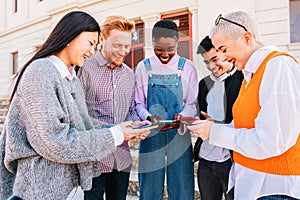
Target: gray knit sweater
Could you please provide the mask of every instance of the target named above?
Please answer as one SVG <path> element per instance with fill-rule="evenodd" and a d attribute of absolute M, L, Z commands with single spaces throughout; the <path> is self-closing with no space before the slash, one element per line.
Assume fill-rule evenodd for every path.
<path fill-rule="evenodd" d="M 113 138 L 111 132 L 107 129 L 100 129 L 95 128 L 88 114 L 83 93 L 80 82 L 77 78 L 70 80 L 61 77 L 60 73 L 48 59 L 38 59 L 31 63 L 26 70 L 21 80 L 9 110 L 2 134 L 0 136 L 0 199 L 7 199 L 12 193 L 26 200 L 39 199 L 48 200 L 65 199 L 74 187 L 80 184 L 85 190 L 89 190 L 92 185 L 92 178 L 101 175 L 94 169 L 99 163 L 97 162 L 115 150 Z M 76 94 L 76 99 L 72 98 L 71 92 Z"/>

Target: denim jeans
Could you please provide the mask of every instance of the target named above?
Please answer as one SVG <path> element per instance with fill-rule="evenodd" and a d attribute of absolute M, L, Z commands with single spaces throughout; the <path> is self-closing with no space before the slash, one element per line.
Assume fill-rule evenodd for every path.
<path fill-rule="evenodd" d="M 139 155 L 139 178 L 140 200 L 159 200 L 163 199 L 164 183 L 166 174 L 167 182 L 168 200 L 194 200 L 194 178 L 192 156 L 192 146 L 184 144 L 184 140 L 190 139 L 190 134 L 186 134 L 182 136 L 178 134 L 176 129 L 171 129 L 171 130 L 159 132 L 156 136 L 148 138 L 142 142 L 141 140 Z M 166 142 L 170 139 L 170 143 Z M 165 147 L 160 148 L 161 146 Z"/>
<path fill-rule="evenodd" d="M 140 142 L 139 153 L 139 178 L 140 200 L 159 200 L 163 199 L 164 183 L 166 174 L 167 181 L 168 199 L 171 200 L 194 200 L 194 177 L 192 157 L 191 137 L 189 132 L 179 136 L 177 128 L 165 131 L 153 130 L 149 136 L 144 140 Z M 160 115 L 164 119 L 173 119 L 174 114 L 179 114 L 182 110 L 182 106 L 183 102 L 182 97 L 182 88 L 181 77 L 176 74 L 165 75 L 153 74 L 149 76 L 148 87 L 147 103 L 149 112 L 153 115 Z"/>
<path fill-rule="evenodd" d="M 300 200 L 298 199 L 284 195 L 269 195 L 271 196 L 266 196 L 258 198 L 257 200 Z"/>
<path fill-rule="evenodd" d="M 105 199 L 108 200 L 126 200 L 127 193 L 129 181 L 129 177 L 130 173 L 126 170 L 120 172 L 114 169 L 113 172 L 107 173 L 103 173 L 99 176 L 93 179 L 92 189 L 88 191 L 84 191 L 84 200 L 104 200 L 103 196 L 105 191 Z"/>
<path fill-rule="evenodd" d="M 233 200 L 233 190 L 232 190 L 227 194 L 226 194 L 228 186 L 228 179 L 229 173 L 232 163 L 231 159 L 229 159 L 225 161 L 220 163 L 206 160 L 202 158 L 199 161 L 198 171 L 197 176 L 198 184 L 200 195 L 202 200 L 222 200 L 222 196 L 224 195 L 226 200 Z"/>

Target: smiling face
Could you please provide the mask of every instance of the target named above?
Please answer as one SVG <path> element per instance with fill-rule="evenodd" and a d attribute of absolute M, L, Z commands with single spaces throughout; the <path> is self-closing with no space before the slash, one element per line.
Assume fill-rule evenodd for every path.
<path fill-rule="evenodd" d="M 227 72 L 231 71 L 232 67 L 233 64 L 224 60 L 226 60 L 226 58 L 223 53 L 219 52 L 214 48 L 212 48 L 207 52 L 203 53 L 204 63 L 205 63 L 208 70 L 212 72 L 212 74 L 216 77 L 218 77 Z"/>
<path fill-rule="evenodd" d="M 73 39 L 65 49 L 65 54 L 58 56 L 63 60 L 67 67 L 69 67 L 72 65 L 81 67 L 84 63 L 87 58 L 91 56 L 95 53 L 95 49 L 98 42 L 98 32 L 83 32 Z"/>
<path fill-rule="evenodd" d="M 101 35 L 100 39 L 101 45 L 102 43 L 102 48 L 101 52 L 105 59 L 112 67 L 119 66 L 123 63 L 127 55 L 129 54 L 131 46 L 132 34 L 130 31 L 122 31 L 115 29 L 114 29 L 109 32 L 109 34 L 105 39 L 104 35 Z"/>
<path fill-rule="evenodd" d="M 153 44 L 154 48 L 154 52 L 155 54 L 163 64 L 167 64 L 172 58 L 176 53 L 177 49 L 178 43 L 175 37 L 162 37 L 160 38 L 154 39 Z"/>
<path fill-rule="evenodd" d="M 225 54 L 226 56 L 226 61 L 233 63 L 237 68 L 238 70 L 242 70 L 245 66 L 249 58 L 253 52 L 253 47 L 251 44 L 251 40 L 250 42 L 248 36 L 245 35 L 246 33 L 238 40 L 232 40 L 220 31 L 212 36 L 212 41 L 217 50 Z"/>

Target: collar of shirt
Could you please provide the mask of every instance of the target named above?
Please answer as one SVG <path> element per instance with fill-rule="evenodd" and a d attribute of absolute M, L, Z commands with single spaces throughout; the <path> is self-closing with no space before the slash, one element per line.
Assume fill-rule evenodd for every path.
<path fill-rule="evenodd" d="M 109 67 L 107 68 L 111 69 L 110 67 L 110 63 L 109 65 L 108 63 L 105 59 L 102 53 L 101 52 L 101 48 L 95 55 L 95 57 L 100 67 Z M 123 68 L 123 64 L 119 65 L 121 66 L 117 66 L 113 69 Z"/>
<path fill-rule="evenodd" d="M 155 56 L 155 62 L 161 64 L 159 65 L 168 66 L 172 66 L 177 63 L 180 57 L 178 54 L 175 54 L 167 64 L 165 64 L 161 63 L 161 62 L 157 56 Z"/>
<path fill-rule="evenodd" d="M 243 70 L 244 77 L 248 85 L 252 77 L 252 73 L 253 75 L 257 70 L 265 58 L 273 51 L 279 51 L 279 49 L 277 47 L 273 46 L 265 46 L 267 47 L 262 47 L 255 51 L 250 57 Z"/>
<path fill-rule="evenodd" d="M 76 77 L 76 73 L 73 67 L 70 73 L 70 71 L 69 71 L 67 67 L 61 59 L 54 55 L 50 55 L 52 56 L 47 57 L 53 64 L 59 72 L 62 78 L 67 78 L 68 80 L 72 80 Z"/>
<path fill-rule="evenodd" d="M 218 77 L 215 77 L 211 72 L 210 77 L 214 82 L 220 82 L 224 81 L 227 77 L 232 76 L 237 70 L 237 68 L 235 67 L 229 72 L 227 72 Z"/>

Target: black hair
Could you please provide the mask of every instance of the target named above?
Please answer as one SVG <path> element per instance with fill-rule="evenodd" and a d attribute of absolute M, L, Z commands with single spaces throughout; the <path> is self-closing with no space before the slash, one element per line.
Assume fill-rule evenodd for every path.
<path fill-rule="evenodd" d="M 73 11 L 66 14 L 58 23 L 50 34 L 47 39 L 42 46 L 36 53 L 17 73 L 14 78 L 16 80 L 10 99 L 10 104 L 16 91 L 21 78 L 24 72 L 30 63 L 37 59 L 53 55 L 58 53 L 64 49 L 72 40 L 84 31 L 89 32 L 98 32 L 98 36 L 100 33 L 100 29 L 99 25 L 95 19 L 90 15 L 84 12 L 80 11 Z"/>
<path fill-rule="evenodd" d="M 208 37 L 210 36 L 206 36 L 200 43 L 197 49 L 197 52 L 195 53 L 200 54 L 203 56 L 203 54 L 209 51 L 213 48 L 214 48 L 214 47 L 210 38 Z"/>
<path fill-rule="evenodd" d="M 178 40 L 178 28 L 175 22 L 174 22 L 170 20 L 164 19 L 166 20 L 161 20 L 157 22 L 154 26 L 152 30 L 152 39 L 154 40 L 163 37 L 175 37 L 177 42 Z"/>

